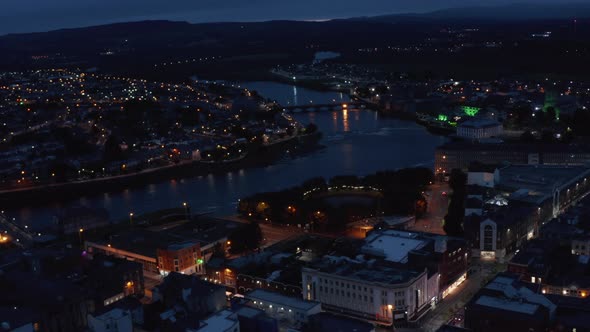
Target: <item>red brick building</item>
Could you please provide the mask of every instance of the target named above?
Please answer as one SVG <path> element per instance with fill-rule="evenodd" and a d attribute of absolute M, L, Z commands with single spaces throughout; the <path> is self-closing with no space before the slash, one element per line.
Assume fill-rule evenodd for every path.
<path fill-rule="evenodd" d="M 166 274 L 173 272 L 177 272 L 187 274 L 200 274 L 204 273 L 204 260 L 201 254 L 201 251 L 199 243 L 191 242 L 186 242 L 184 243 L 172 244 L 165 248 L 157 248 L 157 256 L 158 268 L 162 274 Z"/>

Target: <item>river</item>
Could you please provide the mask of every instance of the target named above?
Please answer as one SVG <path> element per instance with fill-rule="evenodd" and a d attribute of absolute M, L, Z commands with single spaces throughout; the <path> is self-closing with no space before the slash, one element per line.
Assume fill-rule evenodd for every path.
<path fill-rule="evenodd" d="M 384 117 L 372 110 L 344 110 L 293 114 L 296 119 L 305 124 L 314 122 L 323 134 L 321 141 L 322 148 L 303 156 L 291 158 L 287 153 L 283 159 L 272 165 L 265 167 L 243 169 L 225 174 L 202 176 L 161 182 L 100 195 L 86 196 L 80 192 L 80 199 L 43 206 L 33 205 L 14 210 L 5 207 L 8 217 L 14 217 L 19 223 L 37 228 L 50 223 L 54 214 L 62 208 L 79 205 L 107 208 L 112 220 L 122 220 L 132 211 L 135 215 L 163 208 L 181 207 L 183 202 L 188 202 L 194 212 L 210 210 L 218 216 L 234 213 L 238 198 L 258 192 L 279 190 L 298 184 L 307 179 L 318 176 L 328 177 L 347 174 L 364 175 L 380 170 L 417 166 L 432 167 L 435 147 L 445 142 L 446 138 L 433 135 L 420 126 L 413 122 Z M 320 104 L 334 101 L 347 102 L 349 96 L 336 92 L 321 92 L 276 82 L 242 82 L 241 86 L 257 91 L 265 97 L 276 100 L 285 105 L 301 105 L 311 102 Z"/>

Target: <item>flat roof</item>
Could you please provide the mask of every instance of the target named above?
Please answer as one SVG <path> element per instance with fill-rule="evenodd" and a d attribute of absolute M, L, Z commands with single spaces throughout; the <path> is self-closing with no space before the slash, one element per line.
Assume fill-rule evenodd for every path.
<path fill-rule="evenodd" d="M 303 299 L 286 296 L 281 294 L 260 289 L 256 289 L 246 294 L 245 297 L 252 300 L 256 300 L 270 303 L 286 307 L 303 310 L 310 310 L 316 307 L 322 305 L 318 302 L 310 301 L 303 300 Z"/>
<path fill-rule="evenodd" d="M 101 314 L 95 317 L 96 319 L 104 321 L 113 320 L 111 319 L 117 320 L 129 315 L 128 312 L 119 308 L 114 308 Z"/>
<path fill-rule="evenodd" d="M 590 168 L 579 166 L 558 166 L 536 165 L 511 165 L 498 170 L 499 174 L 497 185 L 499 189 L 513 190 L 512 199 L 537 203 L 541 202 L 548 197 L 553 195 L 553 191 L 564 186 L 590 175 Z"/>
<path fill-rule="evenodd" d="M 200 244 L 201 248 L 215 242 L 225 238 L 238 227 L 240 227 L 239 223 L 227 220 L 208 218 L 198 218 L 195 220 L 180 224 L 167 229 L 152 230 L 139 227 L 122 231 L 113 235 L 109 241 L 91 241 L 105 246 L 109 244 L 113 247 L 119 249 L 149 257 L 155 258 L 157 249 L 162 249 L 179 250 L 196 244 Z"/>
<path fill-rule="evenodd" d="M 422 248 L 429 242 L 423 239 L 419 239 L 417 234 L 392 230 L 388 230 L 388 231 L 369 234 L 365 240 L 366 244 L 363 246 L 362 250 L 366 252 L 382 254 L 386 260 L 394 262 L 403 263 L 407 262 L 408 253 L 413 250 L 417 250 Z"/>
<path fill-rule="evenodd" d="M 590 172 L 590 168 L 579 166 L 558 166 L 536 165 L 512 165 L 499 169 L 499 185 L 507 187 L 520 188 L 524 188 L 543 191 L 551 189 L 555 186 L 569 182 Z"/>
<path fill-rule="evenodd" d="M 489 119 L 485 119 L 477 118 L 479 119 L 474 119 L 468 120 L 459 124 L 459 127 L 470 128 L 488 128 L 493 127 L 502 126 L 501 123 L 495 120 Z"/>
<path fill-rule="evenodd" d="M 227 310 L 223 310 L 217 312 L 206 319 L 202 322 L 204 324 L 196 331 L 203 332 L 216 332 L 225 331 L 229 329 L 238 323 L 237 319 L 230 316 L 234 315 L 234 312 Z"/>
<path fill-rule="evenodd" d="M 410 281 L 420 276 L 422 272 L 418 272 L 404 268 L 398 268 L 390 265 L 395 263 L 385 261 L 381 262 L 376 261 L 371 264 L 358 262 L 352 262 L 348 260 L 341 261 L 336 263 L 332 260 L 328 258 L 309 264 L 308 270 L 313 270 L 339 277 L 356 280 L 362 283 L 378 283 L 392 285 L 402 284 Z"/>
<path fill-rule="evenodd" d="M 475 303 L 479 305 L 493 308 L 503 310 L 517 312 L 529 315 L 532 315 L 539 309 L 539 305 L 522 302 L 500 298 L 485 295 L 478 298 Z"/>
<path fill-rule="evenodd" d="M 470 150 L 473 151 L 519 151 L 525 153 L 555 152 L 572 153 L 583 153 L 590 154 L 590 147 L 584 144 L 539 143 L 493 143 L 489 144 L 481 143 L 477 143 L 466 141 L 452 141 L 436 147 L 436 150 L 453 151 L 453 150 L 460 151 Z"/>
<path fill-rule="evenodd" d="M 264 315 L 263 311 L 259 309 L 247 306 L 243 306 L 236 310 L 236 313 L 240 316 L 251 318 L 252 318 L 256 317 L 260 315 Z"/>

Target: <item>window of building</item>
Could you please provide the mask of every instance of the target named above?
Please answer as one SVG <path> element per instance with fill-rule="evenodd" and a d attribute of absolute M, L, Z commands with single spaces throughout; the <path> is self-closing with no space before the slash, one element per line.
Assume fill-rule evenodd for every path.
<path fill-rule="evenodd" d="M 486 225 L 484 228 L 484 242 L 483 247 L 485 251 L 492 251 L 493 249 L 493 229 L 491 225 Z"/>

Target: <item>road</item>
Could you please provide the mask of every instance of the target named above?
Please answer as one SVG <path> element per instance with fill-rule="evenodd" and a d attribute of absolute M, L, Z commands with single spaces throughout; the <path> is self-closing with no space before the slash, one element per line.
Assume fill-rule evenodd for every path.
<path fill-rule="evenodd" d="M 441 234 L 445 234 L 443 227 L 443 219 L 447 212 L 450 194 L 450 189 L 447 183 L 438 183 L 438 182 L 430 186 L 430 190 L 426 194 L 428 209 L 425 216 L 417 220 L 414 226 L 410 228 L 410 230 Z"/>
<path fill-rule="evenodd" d="M 474 258 L 470 266 L 473 272 L 466 281 L 451 293 L 425 316 L 420 322 L 420 328 L 395 328 L 399 332 L 431 332 L 435 331 L 443 325 L 446 324 L 455 317 L 459 316 L 464 317 L 464 306 L 480 288 L 492 278 L 497 273 L 505 269 L 505 266 L 494 262 L 484 262 Z"/>
<path fill-rule="evenodd" d="M 263 235 L 263 240 L 261 244 L 262 249 L 284 240 L 298 235 L 304 234 L 303 230 L 297 227 L 293 226 L 282 225 L 259 222 L 259 225 Z M 221 219 L 229 220 L 242 223 L 247 223 L 251 222 L 247 220 L 238 216 L 228 216 Z"/>

